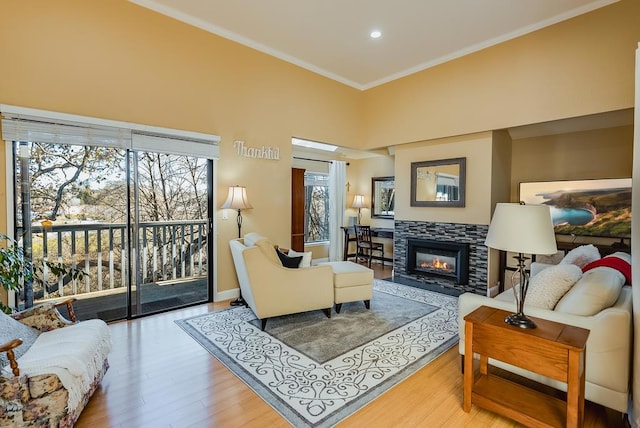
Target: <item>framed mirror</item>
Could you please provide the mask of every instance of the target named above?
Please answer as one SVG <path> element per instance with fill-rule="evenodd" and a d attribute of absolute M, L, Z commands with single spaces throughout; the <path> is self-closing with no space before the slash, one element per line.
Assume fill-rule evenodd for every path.
<path fill-rule="evenodd" d="M 455 158 L 411 163 L 411 206 L 428 207 L 465 207 L 466 158 Z"/>
<path fill-rule="evenodd" d="M 388 177 L 372 177 L 372 182 L 371 187 L 372 191 L 371 202 L 371 216 L 377 218 L 385 218 L 394 219 L 395 187 L 395 179 L 393 175 Z"/>

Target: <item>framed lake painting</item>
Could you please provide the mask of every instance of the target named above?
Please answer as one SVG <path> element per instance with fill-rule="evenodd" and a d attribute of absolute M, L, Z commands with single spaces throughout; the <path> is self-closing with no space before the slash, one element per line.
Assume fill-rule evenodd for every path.
<path fill-rule="evenodd" d="M 527 182 L 520 183 L 519 190 L 519 200 L 527 204 L 544 204 L 550 206 L 552 219 L 556 234 L 565 235 L 606 237 L 615 238 L 631 238 L 631 177 L 622 179 L 602 179 L 567 181 Z"/>

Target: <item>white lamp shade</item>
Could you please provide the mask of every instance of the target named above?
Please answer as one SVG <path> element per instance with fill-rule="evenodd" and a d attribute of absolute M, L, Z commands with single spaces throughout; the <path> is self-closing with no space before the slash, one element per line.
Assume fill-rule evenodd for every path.
<path fill-rule="evenodd" d="M 352 208 L 366 208 L 365 199 L 364 195 L 355 195 L 352 206 Z"/>
<path fill-rule="evenodd" d="M 497 203 L 485 242 L 488 247 L 500 250 L 528 254 L 553 254 L 557 252 L 556 240 L 549 206 L 543 205 L 523 205 L 515 203 Z"/>
<path fill-rule="evenodd" d="M 226 200 L 221 207 L 223 209 L 235 209 L 240 210 L 253 208 L 248 201 L 246 190 L 246 187 L 242 186 L 230 186 L 229 189 L 228 195 Z"/>

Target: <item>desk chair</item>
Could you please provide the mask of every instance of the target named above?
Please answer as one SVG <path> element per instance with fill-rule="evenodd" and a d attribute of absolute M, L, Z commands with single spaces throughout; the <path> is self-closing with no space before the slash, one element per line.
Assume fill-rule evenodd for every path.
<path fill-rule="evenodd" d="M 384 269 L 384 247 L 383 243 L 375 242 L 372 241 L 371 231 L 370 226 L 359 225 L 355 225 L 357 248 L 356 261 L 364 257 L 368 262 L 368 267 L 371 268 L 371 261 L 373 256 L 373 252 L 376 251 L 380 252 L 382 262 L 382 266 Z"/>
<path fill-rule="evenodd" d="M 355 229 L 353 226 L 349 227 L 344 226 L 340 228 L 344 231 L 343 254 L 343 261 L 348 261 L 349 257 L 353 257 L 357 255 L 353 253 L 349 254 L 349 244 L 352 242 L 357 242 L 355 234 Z M 357 261 L 357 257 L 355 260 Z M 357 254 L 357 247 L 356 252 Z"/>

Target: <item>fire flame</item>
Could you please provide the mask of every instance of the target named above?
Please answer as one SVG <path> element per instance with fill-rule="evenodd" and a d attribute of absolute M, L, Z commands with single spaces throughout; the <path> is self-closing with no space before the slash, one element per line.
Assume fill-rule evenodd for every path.
<path fill-rule="evenodd" d="M 450 269 L 448 263 L 440 261 L 437 257 L 430 264 L 424 261 L 421 263 L 420 267 L 422 268 L 426 268 L 431 267 L 437 269 L 441 269 L 446 270 Z"/>

